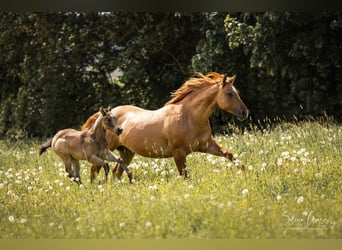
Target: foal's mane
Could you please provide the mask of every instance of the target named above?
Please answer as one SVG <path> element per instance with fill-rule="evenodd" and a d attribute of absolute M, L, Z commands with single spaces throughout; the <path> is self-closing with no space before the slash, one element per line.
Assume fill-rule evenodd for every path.
<path fill-rule="evenodd" d="M 173 98 L 164 105 L 174 104 L 180 101 L 193 92 L 215 84 L 221 82 L 224 76 L 215 72 L 212 72 L 206 75 L 203 74 L 198 72 L 195 76 L 186 81 L 181 87 L 171 94 Z"/>
<path fill-rule="evenodd" d="M 83 131 L 84 130 L 90 129 L 95 123 L 96 120 L 100 114 L 100 112 L 96 112 L 96 113 L 89 117 L 85 123 L 81 126 L 81 130 Z"/>

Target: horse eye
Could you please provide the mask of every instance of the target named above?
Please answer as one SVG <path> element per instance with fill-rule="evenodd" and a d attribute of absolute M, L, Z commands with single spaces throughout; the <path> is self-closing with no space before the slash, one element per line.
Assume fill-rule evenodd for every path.
<path fill-rule="evenodd" d="M 229 97 L 232 97 L 234 95 L 232 94 L 234 93 L 231 92 L 227 93 L 228 98 Z"/>

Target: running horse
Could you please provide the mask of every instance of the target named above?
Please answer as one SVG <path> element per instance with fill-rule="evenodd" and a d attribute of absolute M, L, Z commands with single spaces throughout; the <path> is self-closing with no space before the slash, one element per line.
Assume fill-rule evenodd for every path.
<path fill-rule="evenodd" d="M 112 134 L 117 136 L 121 134 L 123 130 L 117 123 L 115 117 L 110 110 L 112 108 L 104 109 L 101 107 L 98 115 L 92 127 L 86 130 L 80 131 L 69 128 L 58 131 L 55 136 L 44 143 L 40 147 L 39 155 L 45 152 L 49 147 L 52 147 L 53 151 L 61 158 L 65 165 L 65 170 L 69 178 L 70 178 L 80 185 L 81 181 L 79 171 L 80 169 L 79 160 L 86 160 L 91 163 L 96 165 L 98 167 L 104 167 L 106 180 L 109 172 L 109 167 L 105 160 L 117 162 L 124 168 L 131 182 L 132 175 L 123 161 L 115 156 L 108 148 L 108 144 L 106 138 L 106 132 L 111 131 Z"/>
<path fill-rule="evenodd" d="M 212 136 L 211 128 L 209 118 L 217 107 L 236 116 L 240 120 L 245 120 L 248 116 L 249 112 L 246 106 L 240 98 L 237 89 L 233 86 L 236 76 L 228 77 L 224 75 L 213 72 L 206 75 L 199 73 L 184 83 L 179 89 L 172 93 L 172 99 L 165 104 L 162 108 L 152 111 L 133 106 L 118 106 L 111 110 L 112 114 L 116 117 L 118 122 L 124 129 L 121 135 L 117 135 L 107 130 L 106 135 L 110 150 L 117 149 L 124 162 L 129 165 L 135 153 L 145 157 L 158 158 L 164 158 L 173 157 L 179 173 L 178 174 L 187 178 L 188 173 L 186 165 L 186 156 L 193 152 L 203 152 L 227 158 L 234 163 L 239 168 L 245 171 L 245 167 L 238 161 L 234 157 L 229 151 L 219 146 Z M 98 117 L 99 113 L 94 113 L 81 128 L 86 129 L 92 126 L 94 120 Z M 120 178 L 123 172 L 122 166 L 118 163 L 113 170 L 113 174 Z M 94 164 L 91 169 L 91 176 L 100 171 L 101 166 Z"/>

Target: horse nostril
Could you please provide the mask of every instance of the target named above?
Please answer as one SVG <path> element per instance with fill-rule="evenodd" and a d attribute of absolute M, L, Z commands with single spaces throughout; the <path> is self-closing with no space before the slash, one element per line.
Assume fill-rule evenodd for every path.
<path fill-rule="evenodd" d="M 120 127 L 119 126 L 116 130 L 116 131 L 119 136 L 122 132 L 124 130 Z"/>
<path fill-rule="evenodd" d="M 249 113 L 247 109 L 245 110 L 241 110 L 240 113 L 241 118 L 243 119 L 247 118 Z"/>

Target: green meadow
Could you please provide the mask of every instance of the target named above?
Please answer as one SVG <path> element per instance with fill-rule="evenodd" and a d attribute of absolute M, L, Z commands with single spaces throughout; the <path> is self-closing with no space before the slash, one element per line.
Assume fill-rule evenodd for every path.
<path fill-rule="evenodd" d="M 261 129 L 253 128 L 243 131 L 233 127 L 231 134 L 215 136 L 219 144 L 230 150 L 246 167 L 249 171 L 243 172 L 235 168 L 234 164 L 225 159 L 207 154 L 193 153 L 187 157 L 190 178 L 186 180 L 179 177 L 173 159 L 153 159 L 136 156 L 130 166 L 133 173 L 134 183 L 130 185 L 127 177 L 124 173 L 121 180 L 110 178 L 109 183 L 104 183 L 103 169 L 92 185 L 89 180 L 90 163 L 83 161 L 81 165 L 81 177 L 84 185 L 78 186 L 67 178 L 62 163 L 51 150 L 39 157 L 38 153 L 39 143 L 35 141 L 0 141 L 0 233 L 2 239 L 70 238 L 109 239 L 191 239 L 195 238 L 218 239 L 247 239 L 342 238 L 342 127 L 336 123 L 324 119 L 310 122 L 301 122 L 296 124 L 283 122 L 270 128 Z"/>

